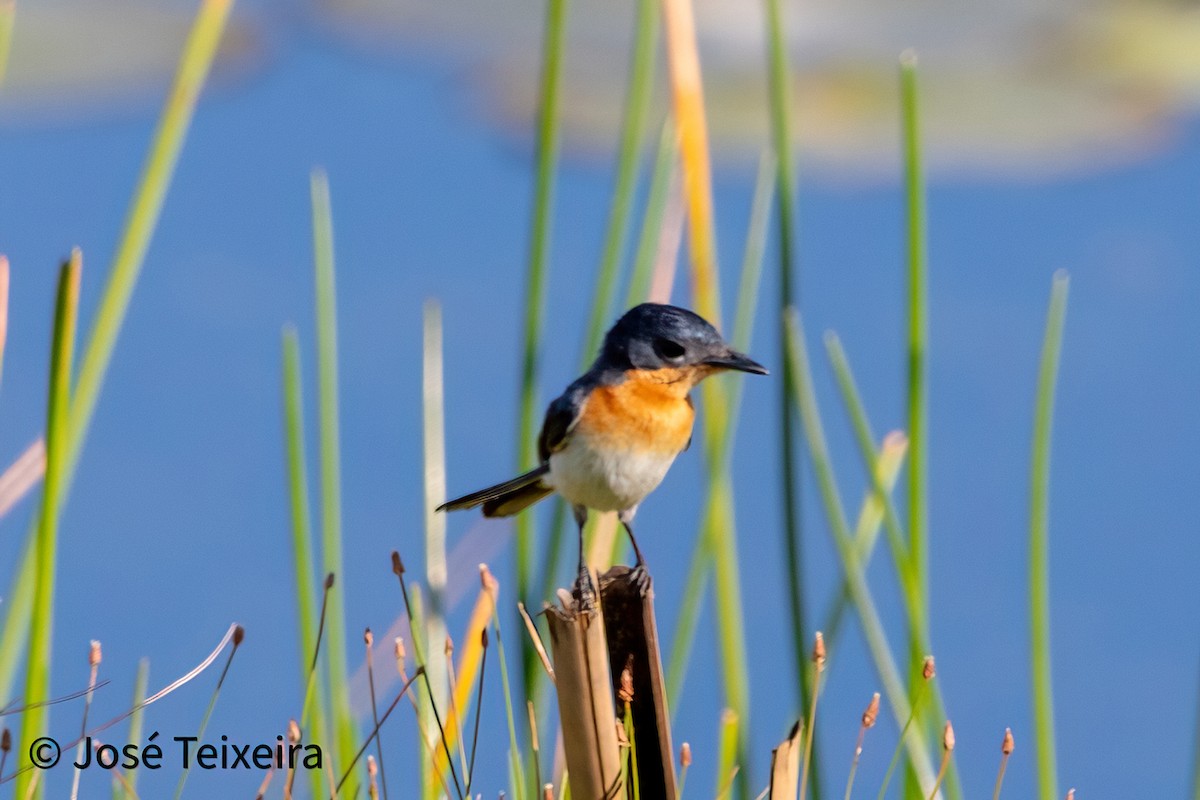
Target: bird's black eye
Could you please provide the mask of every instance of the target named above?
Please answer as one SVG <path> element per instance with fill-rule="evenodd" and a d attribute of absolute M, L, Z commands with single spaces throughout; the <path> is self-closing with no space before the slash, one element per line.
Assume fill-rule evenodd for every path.
<path fill-rule="evenodd" d="M 685 353 L 685 348 L 677 342 L 666 338 L 660 338 L 655 340 L 654 347 L 657 354 L 666 361 L 674 361 L 683 357 Z"/>

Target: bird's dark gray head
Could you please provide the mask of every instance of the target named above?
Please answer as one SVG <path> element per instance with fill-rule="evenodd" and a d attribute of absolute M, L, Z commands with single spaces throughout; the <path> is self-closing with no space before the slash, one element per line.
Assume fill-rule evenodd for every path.
<path fill-rule="evenodd" d="M 649 370 L 703 366 L 718 369 L 731 369 L 760 374 L 768 374 L 765 368 L 745 355 L 733 350 L 710 323 L 691 311 L 671 305 L 644 303 L 626 312 L 606 335 L 601 358 L 611 366 Z"/>

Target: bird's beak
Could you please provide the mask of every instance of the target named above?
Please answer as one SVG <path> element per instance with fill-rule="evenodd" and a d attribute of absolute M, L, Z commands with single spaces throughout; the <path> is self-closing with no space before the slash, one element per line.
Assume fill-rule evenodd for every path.
<path fill-rule="evenodd" d="M 717 368 L 734 370 L 761 375 L 769 374 L 766 368 L 742 353 L 730 349 L 725 354 L 707 359 L 704 363 Z"/>

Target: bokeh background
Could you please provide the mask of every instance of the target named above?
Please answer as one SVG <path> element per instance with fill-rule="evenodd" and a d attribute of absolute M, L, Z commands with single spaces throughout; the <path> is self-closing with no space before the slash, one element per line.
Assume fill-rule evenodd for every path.
<path fill-rule="evenodd" d="M 1007 787 L 1018 798 L 1033 792 L 1026 588 L 1028 485 L 1034 383 L 1051 273 L 1065 268 L 1073 277 L 1055 419 L 1051 504 L 1053 652 L 1061 779 L 1085 797 L 1181 797 L 1192 791 L 1200 633 L 1200 534 L 1194 504 L 1200 471 L 1200 269 L 1200 10 L 1175 2 L 1080 0 L 1056 4 L 787 2 L 788 46 L 796 70 L 800 291 L 808 332 L 837 329 L 854 364 L 878 433 L 904 424 L 904 298 L 896 56 L 906 46 L 920 51 L 930 177 L 932 634 L 964 783 L 973 795 L 990 788 L 1004 726 L 1018 738 Z M 515 464 L 519 329 L 532 190 L 532 144 L 542 7 L 533 1 L 241 0 L 176 173 L 66 510 L 61 546 L 53 684 L 57 693 L 85 685 L 88 639 L 102 640 L 110 686 L 97 695 L 97 719 L 124 710 L 138 658 L 150 657 L 152 690 L 192 667 L 236 619 L 248 634 L 209 731 L 269 742 L 301 704 L 280 401 L 280 325 L 294 320 L 304 340 L 307 379 L 314 375 L 308 170 L 323 165 L 331 178 L 338 271 L 347 625 L 388 631 L 402 608 L 386 556 L 396 547 L 421 566 L 420 315 L 427 297 L 444 304 L 448 472 L 451 494 L 507 477 Z M 18 5 L 11 70 L 0 93 L 0 248 L 13 262 L 10 334 L 0 408 L 0 460 L 11 460 L 42 431 L 55 266 L 74 244 L 84 249 L 83 328 L 85 332 L 192 9 L 190 2 L 46 0 Z M 632 5 L 578 0 L 570 6 L 562 160 L 555 206 L 542 396 L 548 400 L 574 377 L 610 193 Z M 766 781 L 767 753 L 799 711 L 786 633 L 772 378 L 747 382 L 735 458 L 741 558 L 748 627 L 755 782 Z M 749 213 L 755 158 L 768 141 L 763 24 L 759 4 L 701 0 L 696 7 L 714 148 L 720 260 L 737 264 Z M 640 532 L 657 581 L 659 622 L 670 640 L 697 518 L 701 457 L 690 452 L 640 511 Z M 820 732 L 830 786 L 843 778 L 862 706 L 878 683 L 855 629 L 831 655 Z M 696 788 L 704 795 L 714 769 L 720 694 L 710 608 L 702 624 L 674 734 L 697 751 Z M 450 519 L 452 594 L 474 594 L 476 562 L 488 561 L 512 601 L 511 526 L 462 514 Z M 819 609 L 840 575 L 813 487 L 805 476 L 806 595 Z M 866 487 L 826 362 L 817 357 L 818 384 L 848 502 Z M 190 736 L 208 699 L 209 677 L 152 708 L 147 730 Z M 486 705 L 480 789 L 507 785 L 498 685 Z M 415 728 L 407 715 L 385 728 L 390 776 L 415 769 Z M 249 796 L 262 776 L 216 773 L 191 777 L 192 796 Z M 0 569 L 6 582 L 34 503 L 27 501 L 0 523 Z M 877 786 L 898 727 L 887 715 L 860 769 L 860 786 Z M 888 621 L 899 626 L 904 614 L 886 571 L 871 572 Z M 752 354 L 779 367 L 771 314 L 758 321 Z M 162 796 L 175 776 L 143 774 L 142 796 Z M 78 726 L 74 710 L 52 715 L 55 730 Z M 761 308 L 774 306 L 769 278 Z"/>

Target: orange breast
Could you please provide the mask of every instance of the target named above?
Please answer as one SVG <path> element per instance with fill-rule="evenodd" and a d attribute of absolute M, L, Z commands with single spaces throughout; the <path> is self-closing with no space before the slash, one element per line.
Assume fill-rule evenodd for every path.
<path fill-rule="evenodd" d="M 586 402 L 575 432 L 602 446 L 642 452 L 648 451 L 674 455 L 686 447 L 693 430 L 694 411 L 687 394 L 696 379 L 691 370 L 659 370 L 653 371 L 629 370 L 623 383 L 595 388 Z"/>

